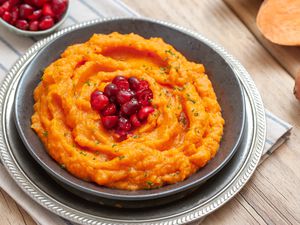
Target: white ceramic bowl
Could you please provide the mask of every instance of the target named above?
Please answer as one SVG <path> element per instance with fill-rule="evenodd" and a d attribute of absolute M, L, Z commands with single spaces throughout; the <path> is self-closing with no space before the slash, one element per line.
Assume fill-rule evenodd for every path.
<path fill-rule="evenodd" d="M 70 5 L 68 4 L 66 11 L 60 20 L 52 27 L 46 30 L 36 31 L 22 30 L 8 23 L 2 19 L 0 17 L 0 24 L 7 28 L 9 30 L 19 35 L 26 36 L 40 36 L 49 34 L 54 32 L 55 31 L 63 24 L 67 17 L 69 12 Z"/>

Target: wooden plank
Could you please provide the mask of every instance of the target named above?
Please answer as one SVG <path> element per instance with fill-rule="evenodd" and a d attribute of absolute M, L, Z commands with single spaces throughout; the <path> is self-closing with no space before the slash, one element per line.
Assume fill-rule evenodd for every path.
<path fill-rule="evenodd" d="M 241 193 L 242 199 L 239 203 L 246 209 L 248 209 L 248 213 L 245 220 L 245 211 L 231 202 L 227 205 L 211 215 L 204 222 L 204 224 L 235 224 L 236 222 L 232 214 L 232 207 L 236 209 L 241 224 L 245 224 L 254 218 L 258 218 L 260 223 L 263 221 L 268 224 L 297 224 L 300 220 L 300 209 L 295 205 L 299 206 L 300 198 L 298 189 L 300 180 L 299 176 L 300 166 L 295 160 L 299 157 L 300 151 L 299 147 L 300 133 L 299 128 L 300 124 L 299 117 L 300 108 L 298 103 L 294 98 L 292 92 L 294 82 L 290 75 L 270 54 L 259 42 L 258 40 L 229 8 L 220 0 L 211 1 L 209 0 L 195 1 L 166 0 L 162 1 L 156 0 L 147 0 L 142 1 L 134 0 L 125 0 L 125 2 L 144 16 L 151 17 L 168 21 L 181 25 L 201 33 L 224 46 L 227 50 L 240 60 L 252 76 L 263 98 L 266 107 L 295 126 L 290 140 L 287 144 L 277 151 L 259 167 L 260 175 L 255 175 L 246 187 Z"/>
<path fill-rule="evenodd" d="M 1 189 L 0 196 L 0 224 L 3 225 L 34 225 L 36 224 L 29 215 L 23 211 L 15 202 L 13 199 L 2 190 Z"/>
<path fill-rule="evenodd" d="M 237 15 L 253 33 L 257 38 L 268 50 L 278 61 L 294 78 L 300 70 L 300 47 L 292 47 L 282 46 L 272 43 L 263 37 L 259 30 L 257 29 L 256 22 L 256 16 L 259 8 L 262 2 L 261 0 L 224 0 L 227 4 Z"/>

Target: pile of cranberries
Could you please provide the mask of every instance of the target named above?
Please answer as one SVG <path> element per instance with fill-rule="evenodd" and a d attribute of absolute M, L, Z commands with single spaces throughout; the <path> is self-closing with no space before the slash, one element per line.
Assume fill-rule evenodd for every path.
<path fill-rule="evenodd" d="M 3 20 L 12 25 L 22 30 L 38 31 L 39 30 L 46 30 L 50 28 L 61 19 L 66 10 L 68 6 L 68 0 L 0 0 L 0 16 Z"/>
<path fill-rule="evenodd" d="M 145 80 L 140 80 L 135 77 L 129 77 L 128 79 L 122 76 L 116 76 L 111 83 L 107 84 L 103 92 L 96 90 L 91 94 L 90 102 L 93 109 L 100 112 L 102 124 L 107 130 L 113 129 L 117 135 L 118 138 L 122 140 L 126 139 L 128 134 L 135 128 L 141 126 L 152 112 L 154 112 L 154 108 L 151 104 L 153 97 L 153 93 L 149 86 L 148 82 Z"/>

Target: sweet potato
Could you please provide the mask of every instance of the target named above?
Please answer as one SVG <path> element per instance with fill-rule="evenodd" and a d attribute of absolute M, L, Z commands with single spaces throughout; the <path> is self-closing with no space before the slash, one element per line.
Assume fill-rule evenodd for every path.
<path fill-rule="evenodd" d="M 266 38 L 272 42 L 277 44 L 291 46 L 300 45 L 300 0 L 265 0 L 262 4 L 258 13 L 256 22 L 258 27 L 261 32 Z"/>

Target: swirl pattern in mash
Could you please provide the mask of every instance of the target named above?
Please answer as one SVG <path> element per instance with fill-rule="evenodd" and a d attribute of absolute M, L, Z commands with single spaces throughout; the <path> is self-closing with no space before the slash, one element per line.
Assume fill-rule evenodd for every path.
<path fill-rule="evenodd" d="M 154 38 L 146 39 L 135 34 L 124 35 L 117 33 L 112 33 L 108 35 L 94 34 L 88 42 L 70 46 L 62 53 L 61 57 L 45 69 L 42 80 L 34 91 L 34 114 L 32 118 L 32 126 L 46 147 L 49 154 L 69 172 L 79 178 L 112 188 L 129 190 L 148 189 L 155 188 L 182 181 L 207 164 L 209 160 L 216 155 L 223 132 L 224 122 L 218 102 L 211 83 L 205 72 L 203 65 L 190 62 L 170 45 L 165 43 L 161 38 Z M 147 80 L 154 94 L 152 103 L 156 111 L 150 115 L 146 123 L 134 131 L 133 135 L 121 142 L 117 142 L 112 132 L 103 128 L 99 113 L 92 109 L 90 103 L 90 95 L 96 89 L 101 90 L 118 75 L 128 77 L 132 76 Z"/>

